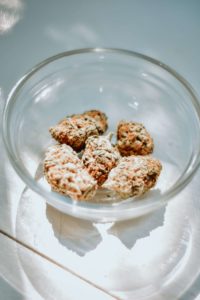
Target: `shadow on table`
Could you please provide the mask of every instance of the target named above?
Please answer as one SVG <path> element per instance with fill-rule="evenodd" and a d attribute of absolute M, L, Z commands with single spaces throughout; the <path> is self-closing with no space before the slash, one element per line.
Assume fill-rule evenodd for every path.
<path fill-rule="evenodd" d="M 108 224 L 101 224 L 101 228 L 100 232 L 98 224 L 92 222 L 79 219 L 64 214 L 55 209 L 47 204 L 46 214 L 48 219 L 52 226 L 55 236 L 62 245 L 71 250 L 77 253 L 78 255 L 83 256 L 88 252 L 94 250 L 103 239 L 107 235 L 113 235 L 119 239 L 126 248 L 131 249 L 134 245 L 138 239 L 148 236 L 152 230 L 163 224 L 165 208 L 163 208 L 156 212 L 142 217 L 131 220 L 112 223 L 111 222 L 109 227 Z M 104 228 L 102 231 L 102 226 Z"/>
<path fill-rule="evenodd" d="M 96 228 L 92 222 L 88 221 L 82 220 L 72 217 L 60 212 L 47 204 L 46 213 L 47 217 L 52 226 L 55 236 L 63 246 L 77 253 L 78 255 L 83 256 L 88 252 L 96 248 L 101 241 L 102 240 L 101 236 Z"/>
<path fill-rule="evenodd" d="M 115 224 L 109 229 L 108 230 L 108 234 L 114 235 L 114 236 L 118 237 L 125 246 L 129 249 L 131 249 L 135 244 L 137 240 L 148 236 L 152 230 L 158 227 L 163 225 L 165 211 L 165 207 L 153 213 L 140 217 L 130 220 L 113 223 Z"/>

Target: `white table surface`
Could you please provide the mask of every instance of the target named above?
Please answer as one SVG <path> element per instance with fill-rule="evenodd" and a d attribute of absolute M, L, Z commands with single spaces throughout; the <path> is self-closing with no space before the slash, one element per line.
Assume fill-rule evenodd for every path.
<path fill-rule="evenodd" d="M 141 225 L 133 221 L 120 224 L 108 224 L 107 227 L 68 217 L 47 206 L 45 202 L 30 191 L 26 189 L 22 195 L 24 185 L 15 173 L 9 163 L 0 138 L 0 229 L 29 246 L 31 250 L 19 245 L 9 238 L 0 234 L 0 299 L 80 299 L 80 295 L 85 299 L 113 299 L 113 295 L 125 299 L 135 299 L 125 286 L 124 270 L 134 257 L 135 245 L 137 241 L 150 235 L 158 233 L 160 227 L 164 236 L 170 238 L 173 226 L 179 228 L 183 216 L 189 211 L 195 217 L 187 223 L 194 229 L 195 242 L 191 245 L 195 256 L 199 250 L 200 238 L 200 207 L 199 203 L 200 195 L 199 185 L 200 171 L 195 177 L 191 184 L 172 204 L 146 219 Z M 160 60 L 174 68 L 186 78 L 200 95 L 200 61 L 199 57 L 200 49 L 200 0 L 170 0 L 166 1 L 160 0 L 121 1 L 117 0 L 88 1 L 74 0 L 43 0 L 0 0 L 0 105 L 1 113 L 7 95 L 14 83 L 28 70 L 35 64 L 47 57 L 62 51 L 88 47 L 110 47 L 123 48 L 140 52 Z M 179 288 L 173 288 L 173 292 L 167 289 L 152 299 L 176 299 L 180 289 L 186 290 L 180 299 L 188 300 L 199 299 L 200 287 L 200 260 L 193 263 L 189 263 L 188 272 L 194 271 L 190 282 L 181 276 L 178 283 Z M 112 276 L 109 272 L 114 269 L 119 278 L 115 278 L 115 284 L 111 283 Z M 120 284 L 126 292 L 122 294 L 115 289 Z M 174 212 L 180 211 L 178 224 Z M 136 269 L 130 269 L 127 274 L 134 276 L 131 272 Z M 120 259 L 121 269 L 117 267 Z M 141 227 L 139 232 L 133 229 Z M 106 252 L 110 248 L 114 253 Z M 48 257 L 54 261 L 49 262 Z M 61 267 L 57 264 L 64 266 L 65 270 Z M 35 253 L 32 248 L 40 253 Z M 44 254 L 46 258 L 40 256 Z"/>

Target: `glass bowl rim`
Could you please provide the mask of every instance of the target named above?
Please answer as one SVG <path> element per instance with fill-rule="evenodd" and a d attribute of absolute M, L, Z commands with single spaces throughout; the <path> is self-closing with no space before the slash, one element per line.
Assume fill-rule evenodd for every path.
<path fill-rule="evenodd" d="M 52 56 L 44 60 L 35 66 L 23 76 L 19 79 L 10 92 L 7 99 L 3 114 L 3 139 L 10 162 L 17 173 L 28 187 L 46 199 L 46 201 L 51 200 L 55 203 L 60 201 L 54 195 L 43 189 L 38 185 L 35 179 L 31 177 L 24 166 L 21 166 L 19 161 L 12 148 L 11 144 L 8 137 L 9 136 L 8 131 L 9 126 L 8 121 L 9 110 L 23 87 L 30 78 L 38 71 L 52 62 L 69 56 L 87 53 L 110 53 L 123 55 L 137 58 L 151 63 L 166 71 L 180 83 L 181 83 L 190 95 L 191 104 L 196 112 L 200 124 L 200 98 L 188 81 L 172 68 L 158 60 L 134 51 L 116 48 L 83 48 L 62 52 Z M 136 216 L 142 215 L 146 212 L 150 212 L 160 207 L 166 203 L 182 190 L 191 180 L 196 172 L 200 164 L 200 149 L 198 149 L 192 168 L 188 171 L 191 163 L 188 163 L 183 176 L 169 189 L 161 195 L 155 197 L 157 201 L 148 203 L 144 203 L 138 206 L 124 209 L 121 211 L 128 210 L 129 214 L 129 218 Z M 84 218 L 85 219 L 94 219 L 91 217 L 87 217 L 88 210 L 102 215 L 107 214 L 108 219 L 116 214 L 116 210 L 113 210 L 113 205 L 109 203 L 105 205 L 100 203 L 95 203 L 78 201 L 78 205 L 76 205 L 76 209 L 73 209 L 75 200 L 70 199 L 71 203 L 64 202 L 68 212 L 72 215 Z M 79 212 L 77 215 L 77 208 Z M 122 218 L 126 220 L 126 217 Z M 200 136 L 198 136 L 199 140 Z"/>

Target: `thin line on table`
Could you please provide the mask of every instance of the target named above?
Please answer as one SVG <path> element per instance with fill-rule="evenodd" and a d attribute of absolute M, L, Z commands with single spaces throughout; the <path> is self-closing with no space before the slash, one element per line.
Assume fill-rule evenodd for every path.
<path fill-rule="evenodd" d="M 23 247 L 31 251 L 45 259 L 54 264 L 65 271 L 66 271 L 77 277 L 83 281 L 96 288 L 100 290 L 109 296 L 116 300 L 122 300 L 111 293 L 105 290 L 101 287 L 86 279 L 78 274 L 72 270 L 63 265 L 51 258 L 42 253 L 26 244 L 18 239 L 15 238 L 8 233 L 0 229 L 0 233 L 18 244 Z"/>

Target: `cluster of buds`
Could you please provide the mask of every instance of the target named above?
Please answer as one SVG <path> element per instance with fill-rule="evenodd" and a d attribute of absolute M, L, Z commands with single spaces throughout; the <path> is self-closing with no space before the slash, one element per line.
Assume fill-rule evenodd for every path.
<path fill-rule="evenodd" d="M 44 162 L 44 175 L 54 191 L 67 195 L 76 200 L 89 200 L 93 198 L 98 188 L 101 187 L 113 191 L 119 196 L 124 199 L 135 196 L 139 196 L 143 194 L 153 187 L 154 187 L 160 174 L 162 167 L 160 162 L 149 155 L 153 152 L 154 145 L 153 140 L 143 125 L 139 123 L 122 121 L 119 124 L 117 130 L 117 145 L 112 145 L 111 141 L 112 135 L 111 133 L 106 136 L 101 136 L 107 129 L 107 117 L 103 112 L 96 110 L 92 110 L 79 114 L 75 114 L 62 120 L 56 125 L 50 128 L 50 132 L 53 138 L 60 143 L 49 148 L 46 154 Z M 81 159 L 79 152 L 83 150 Z"/>

